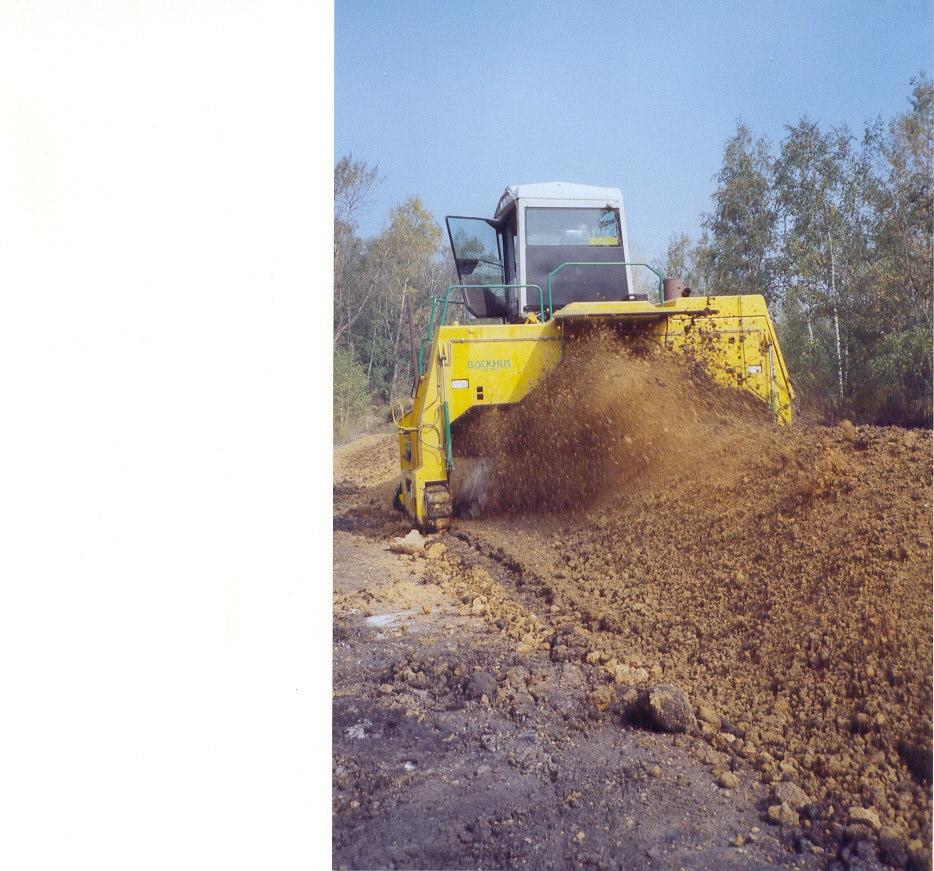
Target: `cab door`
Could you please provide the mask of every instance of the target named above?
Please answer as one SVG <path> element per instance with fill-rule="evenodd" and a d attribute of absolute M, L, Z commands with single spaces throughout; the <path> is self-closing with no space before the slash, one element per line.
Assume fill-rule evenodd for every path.
<path fill-rule="evenodd" d="M 470 286 L 464 289 L 465 304 L 469 312 L 478 318 L 497 318 L 506 316 L 508 309 L 504 290 L 501 286 L 506 283 L 503 240 L 500 228 L 496 222 L 483 218 L 455 216 L 445 218 L 459 283 Z"/>

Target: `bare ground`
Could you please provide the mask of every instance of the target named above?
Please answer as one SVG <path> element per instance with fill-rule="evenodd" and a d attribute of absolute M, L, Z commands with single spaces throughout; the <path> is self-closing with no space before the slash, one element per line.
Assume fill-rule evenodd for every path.
<path fill-rule="evenodd" d="M 629 724 L 618 698 L 601 698 L 607 666 L 581 649 L 565 660 L 543 638 L 560 639 L 561 609 L 553 593 L 543 596 L 539 576 L 508 555 L 512 531 L 495 523 L 457 522 L 451 532 L 436 538 L 446 552 L 405 556 L 387 549 L 394 536 L 408 532 L 408 524 L 387 509 L 395 479 L 395 439 L 391 436 L 367 437 L 345 448 L 337 463 L 335 538 L 334 865 L 349 868 L 563 868 L 567 867 L 632 868 L 826 867 L 830 861 L 852 868 L 879 867 L 879 833 L 848 832 L 846 810 L 821 801 L 806 807 L 792 826 L 768 822 L 775 780 L 723 740 L 727 732 L 712 737 L 707 725 L 693 735 L 665 735 Z M 924 868 L 924 855 L 908 856 L 906 838 L 904 863 Z M 717 783 L 728 770 L 739 784 L 728 790 Z"/>
<path fill-rule="evenodd" d="M 543 652 L 520 653 L 496 624 L 469 614 L 470 594 L 459 594 L 471 569 L 503 573 L 451 535 L 437 537 L 448 545 L 447 553 L 433 560 L 389 553 L 380 539 L 338 530 L 335 534 L 334 865 L 349 868 L 698 868 L 821 867 L 822 848 L 794 836 L 761 821 L 768 791 L 741 762 L 734 766 L 739 785 L 732 790 L 718 787 L 713 769 L 691 752 L 714 753 L 702 740 L 623 727 L 590 705 L 584 666 L 554 662 Z"/>

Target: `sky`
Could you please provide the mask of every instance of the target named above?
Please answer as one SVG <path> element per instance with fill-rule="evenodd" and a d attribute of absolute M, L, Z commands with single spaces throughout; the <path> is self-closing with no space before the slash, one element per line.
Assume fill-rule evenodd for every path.
<path fill-rule="evenodd" d="M 495 3 L 484 0 L 335 0 L 335 159 L 347 153 L 378 166 L 384 179 L 360 228 L 364 236 L 379 232 L 391 207 L 416 194 L 440 222 L 446 214 L 491 216 L 501 192 L 508 184 L 562 180 L 622 189 L 633 254 L 642 257 L 662 256 L 672 233 L 699 233 L 701 213 L 708 210 L 725 143 L 740 118 L 777 145 L 786 126 L 805 116 L 826 126 L 846 124 L 858 134 L 868 122 L 907 110 L 913 75 L 932 72 L 934 0 L 729 0 L 648 2 L 580 0 Z"/>

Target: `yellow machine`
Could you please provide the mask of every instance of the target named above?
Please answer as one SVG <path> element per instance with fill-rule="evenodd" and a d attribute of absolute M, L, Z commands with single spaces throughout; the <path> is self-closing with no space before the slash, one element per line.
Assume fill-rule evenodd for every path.
<path fill-rule="evenodd" d="M 679 280 L 665 279 L 646 264 L 629 261 L 623 201 L 618 189 L 556 183 L 507 187 L 493 219 L 448 217 L 447 224 L 460 282 L 433 301 L 428 331 L 419 353 L 419 371 L 411 408 L 399 422 L 401 469 L 399 504 L 422 529 L 444 529 L 452 515 L 451 478 L 453 470 L 452 430 L 472 407 L 518 403 L 561 360 L 565 332 L 586 321 L 615 324 L 623 332 L 649 338 L 665 349 L 694 354 L 718 383 L 747 390 L 768 404 L 779 423 L 791 421 L 793 392 L 764 298 L 758 295 L 692 297 Z M 658 278 L 657 303 L 633 291 L 632 267 L 649 268 Z M 459 302 L 480 322 L 445 325 L 450 305 Z"/>

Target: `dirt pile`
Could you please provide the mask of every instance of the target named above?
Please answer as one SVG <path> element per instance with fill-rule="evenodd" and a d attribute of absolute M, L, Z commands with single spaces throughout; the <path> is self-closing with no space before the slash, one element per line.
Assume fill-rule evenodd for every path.
<path fill-rule="evenodd" d="M 365 533 L 335 533 L 334 693 L 333 714 L 333 868 L 381 868 L 638 869 L 823 868 L 828 849 L 808 841 L 797 854 L 783 831 L 762 823 L 761 806 L 770 793 L 742 766 L 717 778 L 687 749 L 696 739 L 620 728 L 610 710 L 613 688 L 603 683 L 598 666 L 549 660 L 547 639 L 555 632 L 546 620 L 533 620 L 529 603 L 515 594 L 519 578 L 454 535 L 443 553 L 430 556 L 438 541 L 411 555 L 393 552 L 391 538 Z"/>
<path fill-rule="evenodd" d="M 349 532 L 366 532 L 391 536 L 404 536 L 412 527 L 403 515 L 391 509 L 399 480 L 399 443 L 394 433 L 374 433 L 363 436 L 335 449 L 333 473 L 334 528 Z"/>
<path fill-rule="evenodd" d="M 735 746 L 771 780 L 791 779 L 819 798 L 876 809 L 884 820 L 927 835 L 930 823 L 930 792 L 919 783 L 924 766 L 906 764 L 909 754 L 930 754 L 931 694 L 931 640 L 930 435 L 875 432 L 859 457 L 844 433 L 811 433 L 808 444 L 764 455 L 736 480 L 683 478 L 668 489 L 627 499 L 619 512 L 610 510 L 568 532 L 555 563 L 554 600 L 580 614 L 580 623 L 594 633 L 593 646 L 611 660 L 661 668 L 666 676 L 737 725 L 740 738 L 711 730 L 715 743 Z"/>
<path fill-rule="evenodd" d="M 932 650 L 931 432 L 843 425 L 835 428 L 776 427 L 738 392 L 715 389 L 703 375 L 670 359 L 629 353 L 599 337 L 587 347 L 569 348 L 565 363 L 524 403 L 481 419 L 459 441 L 463 451 L 496 445 L 489 468 L 487 516 L 461 526 L 507 554 L 527 575 L 542 578 L 541 593 L 552 607 L 551 619 L 585 643 L 587 662 L 604 664 L 608 685 L 652 677 L 679 685 L 708 710 L 701 727 L 716 748 L 752 761 L 767 781 L 797 783 L 840 827 L 858 821 L 864 808 L 877 814 L 886 836 L 930 841 L 931 678 Z"/>
<path fill-rule="evenodd" d="M 472 618 L 495 625 L 518 651 L 544 652 L 556 663 L 600 670 L 605 691 L 587 684 L 596 709 L 612 711 L 619 697 L 666 682 L 686 691 L 718 765 L 745 759 L 775 788 L 776 817 L 804 826 L 817 817 L 844 836 L 846 828 L 869 830 L 890 856 L 917 854 L 931 839 L 932 567 L 931 503 L 932 440 L 930 431 L 880 427 L 776 427 L 759 402 L 716 387 L 697 369 L 640 348 L 634 355 L 602 336 L 566 349 L 565 361 L 523 404 L 492 410 L 456 433 L 455 487 L 466 478 L 461 453 L 489 454 L 481 489 L 488 503 L 476 519 L 457 518 L 451 530 L 485 558 L 506 567 L 515 584 L 494 582 L 484 573 L 454 572 L 446 584 Z M 412 528 L 390 508 L 398 459 L 395 438 L 378 435 L 342 450 L 336 460 L 337 528 L 380 535 L 387 542 Z M 812 801 L 785 800 L 800 793 Z"/>
<path fill-rule="evenodd" d="M 388 478 L 397 477 L 399 460 L 398 441 L 388 434 L 374 433 L 359 438 L 335 450 L 333 455 L 334 461 L 333 474 L 335 490 L 351 489 L 355 490 L 373 486 L 385 486 Z"/>

